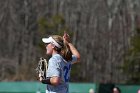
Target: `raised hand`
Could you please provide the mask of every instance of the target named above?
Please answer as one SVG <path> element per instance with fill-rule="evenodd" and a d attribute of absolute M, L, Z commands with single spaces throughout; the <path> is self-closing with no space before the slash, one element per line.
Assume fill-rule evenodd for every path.
<path fill-rule="evenodd" d="M 65 31 L 63 37 L 64 42 L 70 43 L 70 38 L 69 33 L 68 35 Z"/>

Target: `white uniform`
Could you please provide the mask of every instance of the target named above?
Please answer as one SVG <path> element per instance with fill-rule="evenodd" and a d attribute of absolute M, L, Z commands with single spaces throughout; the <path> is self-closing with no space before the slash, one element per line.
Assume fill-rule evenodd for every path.
<path fill-rule="evenodd" d="M 46 72 L 47 76 L 47 77 L 51 77 L 56 76 L 60 77 L 62 81 L 59 85 L 55 86 L 51 85 L 48 84 L 46 89 L 46 93 L 69 93 L 69 85 L 68 85 L 70 77 L 71 65 L 71 63 L 76 61 L 77 59 L 73 54 L 72 59 L 72 61 L 68 62 L 67 62 L 63 59 L 61 55 L 58 54 L 54 54 L 49 60 L 47 74 Z"/>

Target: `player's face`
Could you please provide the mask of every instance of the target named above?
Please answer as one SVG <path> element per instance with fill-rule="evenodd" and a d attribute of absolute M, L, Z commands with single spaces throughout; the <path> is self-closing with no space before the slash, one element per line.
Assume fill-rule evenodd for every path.
<path fill-rule="evenodd" d="M 53 47 L 51 43 L 47 44 L 46 45 L 46 54 L 48 55 L 52 55 L 53 51 Z"/>

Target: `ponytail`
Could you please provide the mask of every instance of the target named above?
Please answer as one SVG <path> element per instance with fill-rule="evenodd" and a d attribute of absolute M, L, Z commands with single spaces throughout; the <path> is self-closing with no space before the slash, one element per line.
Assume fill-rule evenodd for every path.
<path fill-rule="evenodd" d="M 67 42 L 65 42 L 61 36 L 57 35 L 52 35 L 52 38 L 61 46 L 63 47 L 59 48 L 56 46 L 55 45 L 55 50 L 59 53 L 60 53 L 63 58 L 67 61 L 71 61 L 72 59 L 72 53 L 69 46 Z"/>
<path fill-rule="evenodd" d="M 72 59 L 72 53 L 68 44 L 69 43 L 64 42 L 64 46 L 61 51 L 61 54 L 63 58 L 67 61 L 71 61 Z"/>

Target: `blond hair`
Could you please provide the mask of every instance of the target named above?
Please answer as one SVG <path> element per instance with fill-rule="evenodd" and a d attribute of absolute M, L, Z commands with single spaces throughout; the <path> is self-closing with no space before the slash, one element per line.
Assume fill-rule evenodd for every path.
<path fill-rule="evenodd" d="M 59 48 L 58 48 L 56 45 L 54 49 L 59 53 L 61 54 L 63 58 L 67 61 L 71 61 L 72 59 L 72 53 L 68 44 L 65 42 L 64 41 L 62 37 L 58 35 L 52 35 L 51 37 L 61 46 L 63 47 Z"/>

